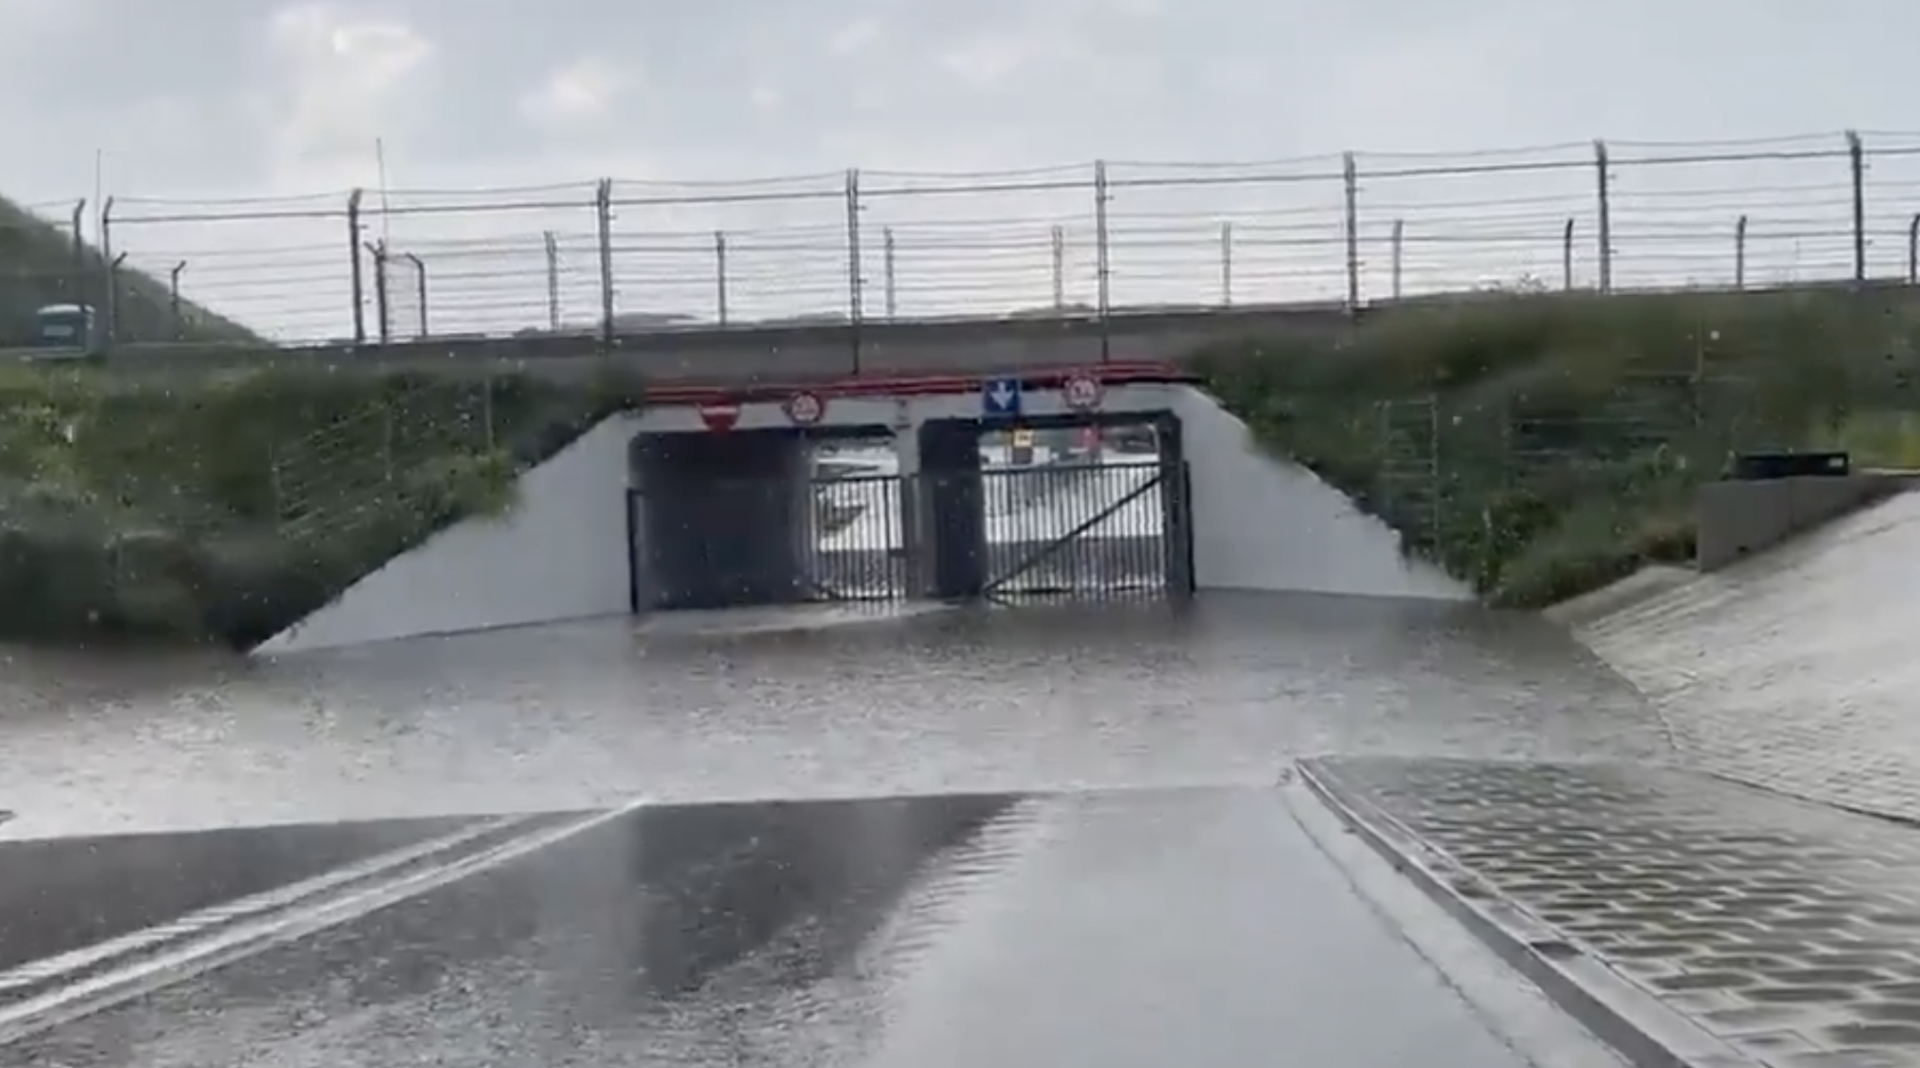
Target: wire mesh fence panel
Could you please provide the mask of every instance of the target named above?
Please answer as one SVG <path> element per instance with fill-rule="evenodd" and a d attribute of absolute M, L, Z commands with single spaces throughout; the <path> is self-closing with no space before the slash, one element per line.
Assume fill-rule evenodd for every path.
<path fill-rule="evenodd" d="M 988 591 L 999 598 L 1044 595 L 1100 595 L 1165 592 L 1169 585 L 1166 484 L 1162 466 L 1157 460 L 1145 463 L 1068 464 L 995 468 L 981 472 Z"/>
<path fill-rule="evenodd" d="M 911 592 L 911 564 L 904 520 L 906 501 L 902 477 L 893 474 L 858 474 L 840 477 L 815 479 L 811 485 L 810 554 L 807 567 L 813 597 L 835 601 L 888 601 L 905 599 Z"/>
<path fill-rule="evenodd" d="M 1085 167 L 1057 167 L 989 174 L 947 175 L 876 171 L 861 172 L 858 200 L 863 315 L 873 319 L 945 319 L 982 315 L 1026 316 L 1093 307 L 1097 301 L 1095 243 L 1096 205 L 1092 169 Z"/>
<path fill-rule="evenodd" d="M 1379 465 L 1375 494 L 1376 512 L 1403 535 L 1409 545 L 1436 552 L 1443 539 L 1439 435 L 1440 404 L 1434 396 L 1381 400 L 1377 405 Z"/>
<path fill-rule="evenodd" d="M 449 379 L 420 385 L 362 409 L 314 433 L 276 449 L 272 461 L 272 478 L 282 533 L 292 539 L 322 539 L 352 532 L 380 518 L 388 507 L 432 484 L 446 483 L 458 473 L 447 468 L 488 457 L 496 447 L 491 382 Z"/>
<path fill-rule="evenodd" d="M 850 305 L 848 190 L 844 174 L 702 182 L 655 180 L 616 180 L 610 183 L 607 262 L 618 329 L 801 320 L 845 321 Z"/>

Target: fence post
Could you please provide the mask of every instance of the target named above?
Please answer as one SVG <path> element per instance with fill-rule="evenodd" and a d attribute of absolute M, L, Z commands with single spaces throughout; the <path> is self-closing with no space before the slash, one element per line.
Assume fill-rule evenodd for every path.
<path fill-rule="evenodd" d="M 483 379 L 483 424 L 485 448 L 490 454 L 496 446 L 495 409 L 495 374 L 490 369 Z"/>
<path fill-rule="evenodd" d="M 1391 255 L 1391 296 L 1394 301 L 1402 299 L 1404 234 L 1404 220 L 1396 218 L 1392 224 L 1390 241 Z"/>
<path fill-rule="evenodd" d="M 73 302 L 84 306 L 90 303 L 86 296 L 85 269 L 84 214 L 87 202 L 83 197 L 76 203 L 71 216 L 72 237 L 71 244 L 71 275 L 69 284 L 73 295 Z"/>
<path fill-rule="evenodd" d="M 356 187 L 349 193 L 346 208 L 348 247 L 350 262 L 351 311 L 354 345 L 364 345 L 366 341 L 364 276 L 361 258 L 361 209 L 364 191 Z"/>
<path fill-rule="evenodd" d="M 725 327 L 729 322 L 728 285 L 728 244 L 724 231 L 715 230 L 713 235 L 714 239 L 714 247 L 717 319 L 720 326 Z"/>
<path fill-rule="evenodd" d="M 1234 302 L 1233 272 L 1233 227 L 1231 221 L 1223 221 L 1220 225 L 1219 241 L 1220 245 L 1220 268 L 1221 302 L 1222 307 L 1231 308 Z"/>
<path fill-rule="evenodd" d="M 1747 238 L 1749 219 L 1747 215 L 1743 214 L 1738 217 L 1735 228 L 1734 287 L 1737 292 L 1745 290 Z"/>
<path fill-rule="evenodd" d="M 1574 288 L 1574 255 L 1575 219 L 1570 217 L 1565 220 L 1562 237 L 1563 290 L 1570 291 Z"/>
<path fill-rule="evenodd" d="M 1858 132 L 1850 130 L 1845 133 L 1849 159 L 1851 194 L 1853 251 L 1853 276 L 1856 284 L 1864 284 L 1867 279 L 1867 246 L 1864 180 L 1865 163 L 1863 142 Z"/>
<path fill-rule="evenodd" d="M 120 303 L 119 282 L 121 271 L 128 254 L 124 251 L 115 254 L 107 264 L 108 302 L 112 312 L 109 316 L 105 337 L 106 347 L 111 348 L 118 342 L 120 335 L 118 329 L 118 307 Z"/>
<path fill-rule="evenodd" d="M 610 349 L 616 342 L 616 306 L 613 273 L 611 217 L 612 197 L 612 180 L 603 178 L 597 184 L 595 198 L 596 234 L 600 281 L 600 332 L 603 345 Z"/>
<path fill-rule="evenodd" d="M 896 247 L 894 233 L 891 227 L 884 227 L 883 232 L 883 290 L 885 306 L 885 318 L 890 321 L 894 319 L 897 313 Z"/>
<path fill-rule="evenodd" d="M 1612 293 L 1612 265 L 1610 197 L 1610 159 L 1605 140 L 1596 139 L 1593 144 L 1596 175 L 1597 219 L 1598 291 L 1603 295 Z"/>
<path fill-rule="evenodd" d="M 183 260 L 175 264 L 169 271 L 169 308 L 175 341 L 184 339 L 184 327 L 180 291 L 180 277 L 187 265 L 187 261 Z"/>
<path fill-rule="evenodd" d="M 378 331 L 380 344 L 384 346 L 391 341 L 391 325 L 389 289 L 388 253 L 384 241 L 366 243 L 366 248 L 373 258 L 374 268 L 374 289 Z"/>
<path fill-rule="evenodd" d="M 1064 314 L 1064 305 L 1065 235 L 1063 226 L 1055 225 L 1051 228 L 1051 276 L 1053 308 L 1057 314 Z"/>
<path fill-rule="evenodd" d="M 1096 307 L 1099 325 L 1101 362 L 1106 363 L 1111 361 L 1111 335 L 1110 324 L 1111 302 L 1111 258 L 1108 203 L 1110 198 L 1110 189 L 1106 160 L 1097 160 L 1094 165 L 1094 197 L 1096 240 Z"/>
<path fill-rule="evenodd" d="M 849 169 L 845 176 L 845 198 L 848 287 L 848 306 L 850 355 L 855 373 L 859 372 L 862 346 L 861 332 L 864 318 L 862 250 L 860 219 L 862 207 L 858 169 Z"/>
<path fill-rule="evenodd" d="M 424 339 L 428 337 L 430 332 L 428 276 L 426 265 L 421 257 L 414 253 L 408 252 L 403 255 L 414 268 L 416 276 L 417 328 L 419 338 Z"/>
<path fill-rule="evenodd" d="M 559 277 L 557 242 L 556 234 L 549 229 L 543 234 L 545 255 L 549 330 L 553 333 L 558 333 L 560 326 Z"/>
<path fill-rule="evenodd" d="M 1361 293 L 1357 198 L 1358 191 L 1356 158 L 1352 151 L 1343 153 L 1344 214 L 1344 229 L 1346 264 L 1346 304 L 1350 314 L 1358 315 Z"/>
<path fill-rule="evenodd" d="M 100 214 L 100 229 L 102 272 L 101 314 L 98 329 L 100 338 L 110 347 L 116 334 L 118 307 L 113 243 L 112 212 L 115 202 L 114 198 L 108 196 L 103 202 Z"/>
<path fill-rule="evenodd" d="M 1920 285 L 1920 213 L 1916 213 L 1909 222 L 1907 233 L 1907 247 L 1908 259 L 1907 280 L 1909 285 Z"/>
<path fill-rule="evenodd" d="M 382 440 L 381 451 L 386 481 L 391 484 L 395 479 L 396 470 L 395 455 L 395 440 L 396 422 L 393 409 L 393 401 L 389 399 L 381 404 L 382 420 Z"/>

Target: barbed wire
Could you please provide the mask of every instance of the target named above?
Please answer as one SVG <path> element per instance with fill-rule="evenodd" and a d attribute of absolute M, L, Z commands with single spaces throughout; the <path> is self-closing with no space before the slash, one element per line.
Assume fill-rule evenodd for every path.
<path fill-rule="evenodd" d="M 1393 299 L 1513 284 L 1638 289 L 1756 286 L 1845 278 L 1863 264 L 1869 277 L 1911 279 L 1920 224 L 1920 133 L 1859 133 L 1859 166 L 1845 134 L 1691 142 L 1609 141 L 1604 166 L 1593 142 L 1467 152 L 1373 152 L 1248 162 L 1138 161 L 971 172 L 886 171 L 678 181 L 647 177 L 483 189 L 395 189 L 225 199 L 116 197 L 83 237 L 158 282 L 143 291 L 145 304 L 209 309 L 281 342 L 336 340 L 352 335 L 356 316 L 369 335 L 482 334 L 595 327 L 608 289 L 621 320 L 724 324 L 845 316 L 856 285 L 866 315 L 907 319 L 1026 314 L 1067 307 L 1201 306 Z M 100 292 L 103 283 L 76 277 L 71 255 L 51 250 L 0 276 L 0 300 L 9 286 L 28 295 Z M 25 206 L 34 223 L 70 231 L 78 199 Z"/>

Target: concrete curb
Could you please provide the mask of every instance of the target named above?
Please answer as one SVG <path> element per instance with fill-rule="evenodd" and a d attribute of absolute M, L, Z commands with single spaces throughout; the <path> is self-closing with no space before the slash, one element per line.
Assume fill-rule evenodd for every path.
<path fill-rule="evenodd" d="M 1299 779 L 1352 831 L 1429 896 L 1509 966 L 1536 985 L 1551 1000 L 1637 1068 L 1763 1068 L 1762 1063 L 1721 1042 L 1588 953 L 1578 943 L 1489 886 L 1468 868 L 1429 846 L 1403 824 L 1340 783 L 1337 771 L 1315 759 L 1298 762 Z"/>

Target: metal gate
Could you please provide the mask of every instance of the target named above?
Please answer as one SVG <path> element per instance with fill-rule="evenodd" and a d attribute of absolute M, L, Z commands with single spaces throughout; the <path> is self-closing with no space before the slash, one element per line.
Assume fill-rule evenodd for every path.
<path fill-rule="evenodd" d="M 805 533 L 812 544 L 802 547 L 802 559 L 808 561 L 807 579 L 813 599 L 827 601 L 886 601 L 906 599 L 911 593 L 912 564 L 907 526 L 907 483 L 896 473 L 815 478 L 812 485 L 812 513 Z"/>
<path fill-rule="evenodd" d="M 1158 595 L 1191 591 L 1189 519 L 1184 466 L 1155 459 L 1146 461 L 993 468 L 982 472 L 987 596 L 1000 601 L 1026 597 Z"/>

